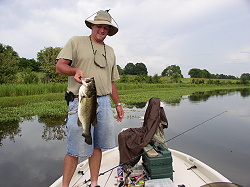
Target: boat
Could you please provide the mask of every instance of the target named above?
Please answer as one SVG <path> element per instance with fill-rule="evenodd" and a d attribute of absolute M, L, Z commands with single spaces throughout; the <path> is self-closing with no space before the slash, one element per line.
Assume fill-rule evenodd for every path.
<path fill-rule="evenodd" d="M 165 138 L 163 128 L 168 126 L 167 119 L 159 98 L 151 98 L 149 101 L 149 106 L 146 111 L 145 116 L 141 118 L 142 128 L 123 129 L 118 136 L 119 148 L 117 147 L 103 152 L 102 160 L 98 182 L 103 187 L 131 187 L 135 186 L 140 187 L 221 187 L 234 187 L 239 186 L 234 184 L 224 176 L 196 158 L 176 150 L 168 148 Z M 88 161 L 87 159 L 78 165 L 70 183 L 70 187 L 86 187 L 90 185 L 90 175 Z M 142 154 L 135 157 L 127 158 L 127 151 L 131 151 L 131 146 L 124 146 L 129 140 L 133 141 L 132 143 L 136 144 L 135 152 L 142 152 Z M 50 186 L 51 187 L 62 187 L 62 176 Z M 139 133 L 143 132 L 141 137 L 135 140 L 131 134 L 136 136 L 139 135 L 135 133 L 128 133 L 130 131 L 136 132 L 137 129 Z M 141 140 L 143 136 L 147 138 L 150 137 L 150 141 Z M 119 162 L 123 160 L 127 160 L 120 165 L 119 167 Z M 127 132 L 130 137 L 126 140 Z M 133 160 L 133 164 L 127 164 Z M 125 168 L 126 164 L 131 167 Z M 139 146 L 140 151 L 137 151 Z M 121 156 L 126 156 L 121 159 Z"/>
<path fill-rule="evenodd" d="M 173 149 L 168 149 L 171 153 L 173 162 L 172 161 L 173 171 L 173 180 L 169 178 L 153 179 L 145 181 L 145 184 L 141 185 L 147 187 L 201 187 L 235 187 L 239 185 L 234 184 L 224 176 L 207 165 L 206 164 L 191 156 L 181 152 Z M 119 167 L 119 151 L 117 146 L 116 148 L 108 150 L 103 152 L 102 162 L 100 171 L 101 173 L 98 181 L 101 187 L 110 187 L 121 186 L 121 177 L 119 176 L 117 171 Z M 85 183 L 90 179 L 88 160 L 86 160 L 80 163 L 79 163 L 74 174 L 69 187 L 86 187 L 91 183 L 89 182 Z M 53 183 L 50 187 L 62 187 L 62 177 L 61 177 Z M 142 159 L 141 159 L 138 164 L 134 166 L 137 173 L 139 172 L 143 173 L 143 167 L 141 167 Z M 130 185 L 131 187 L 134 185 Z"/>

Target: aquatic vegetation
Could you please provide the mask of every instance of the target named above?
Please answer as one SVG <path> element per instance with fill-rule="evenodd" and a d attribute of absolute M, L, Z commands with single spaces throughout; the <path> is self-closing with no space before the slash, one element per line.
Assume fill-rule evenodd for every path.
<path fill-rule="evenodd" d="M 64 95 L 67 85 L 66 83 L 51 83 L 49 84 L 28 84 L 0 85 L 0 125 L 12 121 L 21 121 L 35 115 L 42 116 L 67 116 L 67 107 L 66 102 L 64 99 Z M 249 86 L 235 84 L 219 85 L 210 85 L 212 84 L 201 85 L 186 83 L 176 83 L 154 84 L 141 84 L 121 83 L 117 83 L 118 90 L 120 98 L 125 107 L 130 108 L 136 107 L 137 108 L 143 108 L 148 100 L 153 97 L 159 97 L 162 101 L 175 104 L 180 102 L 183 98 L 184 95 L 190 95 L 196 92 L 200 92 L 216 90 L 225 90 L 226 93 L 229 89 L 246 88 L 250 88 Z"/>

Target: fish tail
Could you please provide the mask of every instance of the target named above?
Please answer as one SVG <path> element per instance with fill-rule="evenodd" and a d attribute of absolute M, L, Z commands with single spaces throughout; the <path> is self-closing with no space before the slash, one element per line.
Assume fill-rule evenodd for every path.
<path fill-rule="evenodd" d="M 87 135 L 86 136 L 83 132 L 82 136 L 85 137 L 85 142 L 90 145 L 92 145 L 92 138 L 91 134 Z"/>

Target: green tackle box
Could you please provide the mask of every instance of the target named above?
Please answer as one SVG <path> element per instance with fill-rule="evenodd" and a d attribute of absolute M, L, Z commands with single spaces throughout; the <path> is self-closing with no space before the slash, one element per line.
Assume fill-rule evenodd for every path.
<path fill-rule="evenodd" d="M 149 145 L 144 148 L 144 150 L 146 153 L 142 155 L 142 164 L 148 176 L 152 179 L 171 178 L 173 181 L 173 176 L 172 157 L 171 152 L 165 147 L 161 144 L 157 143 L 153 143 L 155 144 L 152 146 Z"/>

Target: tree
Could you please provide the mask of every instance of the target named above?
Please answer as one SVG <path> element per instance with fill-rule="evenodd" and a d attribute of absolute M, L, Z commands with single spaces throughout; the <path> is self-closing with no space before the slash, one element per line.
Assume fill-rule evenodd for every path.
<path fill-rule="evenodd" d="M 19 61 L 19 57 L 18 53 L 14 51 L 12 47 L 8 45 L 4 45 L 0 43 L 0 80 L 0 84 L 5 83 L 11 83 L 15 80 L 17 71 L 18 69 L 17 65 Z"/>
<path fill-rule="evenodd" d="M 250 74 L 248 73 L 243 73 L 240 78 L 240 80 L 243 76 L 246 80 L 250 80 Z"/>
<path fill-rule="evenodd" d="M 222 74 L 220 74 L 219 77 L 219 79 L 226 79 L 227 78 L 226 75 Z"/>
<path fill-rule="evenodd" d="M 218 79 L 218 74 L 214 75 L 216 74 L 211 74 L 210 77 L 212 79 Z"/>
<path fill-rule="evenodd" d="M 246 75 L 242 75 L 240 78 L 241 83 L 243 84 L 247 84 L 247 76 Z"/>
<path fill-rule="evenodd" d="M 136 75 L 135 66 L 133 63 L 127 63 L 127 64 L 124 69 L 124 74 L 127 75 Z"/>
<path fill-rule="evenodd" d="M 228 79 L 238 79 L 236 77 L 232 75 L 228 75 Z"/>
<path fill-rule="evenodd" d="M 117 64 L 117 68 L 120 75 L 123 75 L 124 74 L 124 70 L 118 65 Z"/>
<path fill-rule="evenodd" d="M 211 76 L 210 72 L 205 69 L 201 70 L 201 77 L 199 78 L 210 78 Z"/>
<path fill-rule="evenodd" d="M 20 70 L 31 69 L 29 70 L 34 71 L 38 72 L 41 71 L 40 66 L 41 66 L 40 62 L 39 62 L 34 59 L 32 59 L 20 58 L 20 60 L 18 64 Z"/>
<path fill-rule="evenodd" d="M 177 83 L 180 79 L 181 77 L 181 75 L 180 74 L 176 72 L 175 74 L 174 72 L 171 78 L 172 81 Z"/>
<path fill-rule="evenodd" d="M 146 65 L 144 63 L 140 63 L 132 64 L 134 63 L 129 63 L 125 66 L 124 70 L 124 74 L 127 75 L 147 75 L 148 72 L 147 69 Z"/>
<path fill-rule="evenodd" d="M 63 82 L 67 80 L 67 77 L 56 73 L 55 71 L 55 67 L 57 62 L 56 58 L 62 48 L 60 47 L 54 47 L 56 48 L 51 47 L 47 47 L 37 53 L 37 61 L 41 64 L 41 68 L 42 72 L 44 72 L 46 76 L 46 78 L 45 82 Z"/>
<path fill-rule="evenodd" d="M 148 73 L 146 65 L 143 63 L 136 63 L 135 66 L 135 71 L 137 75 L 147 75 Z"/>
<path fill-rule="evenodd" d="M 159 78 L 158 74 L 155 74 L 152 78 L 153 83 L 161 83 L 160 76 Z"/>
<path fill-rule="evenodd" d="M 180 67 L 176 65 L 173 65 L 169 66 L 163 70 L 164 71 L 160 74 L 163 76 L 167 76 L 171 77 L 174 75 L 172 74 L 178 73 L 182 79 L 183 77 L 183 75 L 182 75 Z"/>
<path fill-rule="evenodd" d="M 37 74 L 38 73 L 34 73 L 36 72 L 29 70 L 31 69 L 27 69 L 21 73 L 22 77 L 22 82 L 25 84 L 32 84 L 37 83 L 39 82 L 39 78 Z"/>
<path fill-rule="evenodd" d="M 201 70 L 197 68 L 193 68 L 189 70 L 188 75 L 192 78 L 201 78 L 202 76 L 202 70 Z"/>
<path fill-rule="evenodd" d="M 243 73 L 240 78 L 241 83 L 243 84 L 247 84 L 249 81 L 247 80 L 250 80 L 250 74 L 248 73 Z"/>

